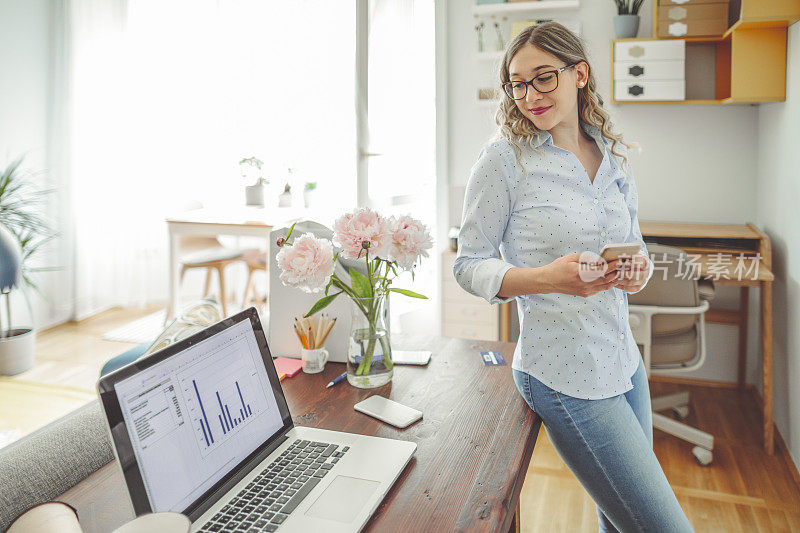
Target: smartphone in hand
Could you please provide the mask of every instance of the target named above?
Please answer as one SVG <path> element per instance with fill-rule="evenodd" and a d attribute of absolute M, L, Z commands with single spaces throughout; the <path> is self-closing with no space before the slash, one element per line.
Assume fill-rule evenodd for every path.
<path fill-rule="evenodd" d="M 641 250 L 641 243 L 615 243 L 605 245 L 599 255 L 607 262 L 624 257 L 630 258 Z"/>

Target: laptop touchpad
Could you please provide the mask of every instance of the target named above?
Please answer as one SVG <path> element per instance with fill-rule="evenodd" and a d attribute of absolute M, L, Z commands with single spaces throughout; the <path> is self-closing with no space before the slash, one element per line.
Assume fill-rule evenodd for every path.
<path fill-rule="evenodd" d="M 339 475 L 333 481 L 304 514 L 309 516 L 346 523 L 352 522 L 381 483 L 377 481 L 362 479 Z"/>

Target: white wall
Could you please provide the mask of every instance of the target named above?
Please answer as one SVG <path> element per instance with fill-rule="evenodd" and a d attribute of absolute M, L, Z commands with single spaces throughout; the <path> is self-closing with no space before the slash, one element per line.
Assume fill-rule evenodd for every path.
<path fill-rule="evenodd" d="M 38 180 L 40 186 L 58 188 L 61 181 L 52 170 L 51 148 L 53 87 L 52 80 L 52 3 L 48 0 L 0 0 L 0 63 L 3 67 L 3 73 L 0 77 L 0 166 L 4 167 L 13 159 L 25 153 L 25 167 L 34 171 L 43 171 Z M 21 293 L 15 290 L 12 300 L 12 312 L 17 326 L 44 327 L 67 319 L 71 311 L 69 304 L 70 271 L 68 267 L 69 251 L 60 238 L 41 255 L 40 260 L 50 266 L 62 267 L 61 271 L 38 274 L 39 286 L 45 298 L 29 291 L 33 313 L 31 317 Z M 47 215 L 53 218 L 54 225 L 62 230 L 63 214 L 59 207 L 58 194 L 53 194 L 47 204 Z"/>
<path fill-rule="evenodd" d="M 643 151 L 630 157 L 639 190 L 639 219 L 646 220 L 725 223 L 755 222 L 757 213 L 755 204 L 758 148 L 757 128 L 758 106 L 646 105 L 606 105 L 617 128 L 627 140 L 639 142 Z M 494 110 L 475 104 L 476 87 L 489 87 L 497 84 L 496 66 L 476 60 L 477 42 L 474 26 L 477 22 L 471 11 L 472 1 L 447 1 L 448 111 L 448 161 L 450 190 L 449 225 L 459 225 L 464 186 L 481 147 L 494 131 Z M 609 102 L 614 6 L 612 1 L 583 0 L 578 11 L 541 14 L 538 18 L 576 19 L 581 22 L 583 36 L 603 99 Z M 703 368 L 687 376 L 736 382 L 738 340 L 735 326 L 709 325 L 709 360 Z M 749 334 L 748 377 L 752 383 L 758 380 L 759 347 L 757 325 Z M 720 286 L 713 308 L 737 308 L 738 289 Z M 641 14 L 640 37 L 651 36 L 652 5 L 646 1 Z M 482 16 L 487 25 L 484 35 L 489 49 L 496 44 L 490 18 Z M 758 300 L 755 291 L 751 291 L 751 303 L 757 309 Z"/>
<path fill-rule="evenodd" d="M 773 292 L 774 318 L 774 358 L 775 418 L 778 429 L 785 440 L 796 465 L 800 465 L 800 389 L 797 385 L 800 381 L 800 217 L 798 213 L 800 197 L 800 23 L 795 23 L 788 29 L 787 86 L 786 102 L 763 104 L 758 109 L 757 133 L 759 142 L 758 165 L 757 211 L 756 218 L 758 225 L 771 237 L 773 256 L 773 270 L 776 276 Z"/>

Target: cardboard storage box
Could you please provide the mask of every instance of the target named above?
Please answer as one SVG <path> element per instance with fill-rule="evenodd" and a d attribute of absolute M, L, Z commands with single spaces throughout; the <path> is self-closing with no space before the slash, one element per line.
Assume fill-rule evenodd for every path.
<path fill-rule="evenodd" d="M 659 4 L 657 34 L 659 38 L 716 36 L 724 34 L 728 27 L 728 18 L 729 2 L 707 2 L 700 4 L 687 3 L 682 5 L 668 4 Z"/>

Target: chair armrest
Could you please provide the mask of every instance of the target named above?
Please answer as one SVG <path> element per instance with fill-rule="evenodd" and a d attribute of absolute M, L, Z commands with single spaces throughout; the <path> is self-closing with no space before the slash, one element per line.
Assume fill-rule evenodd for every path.
<path fill-rule="evenodd" d="M 681 315 L 702 314 L 710 308 L 708 301 L 702 301 L 699 306 L 685 307 L 679 307 L 657 306 L 630 304 L 629 307 L 629 312 L 634 312 L 650 316 L 657 314 L 668 314 Z"/>

